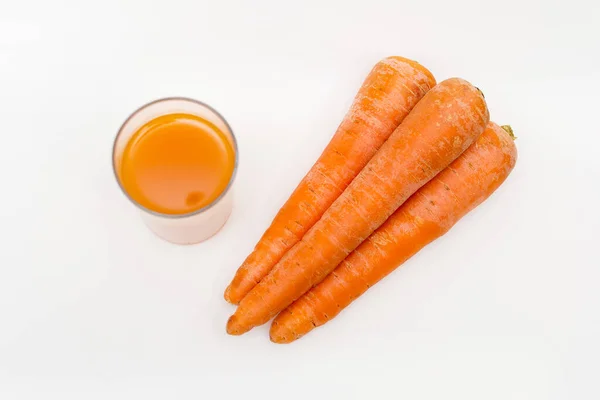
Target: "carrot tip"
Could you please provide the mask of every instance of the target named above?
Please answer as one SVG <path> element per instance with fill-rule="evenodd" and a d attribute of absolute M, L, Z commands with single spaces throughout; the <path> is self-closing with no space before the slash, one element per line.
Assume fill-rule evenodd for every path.
<path fill-rule="evenodd" d="M 241 335 L 245 333 L 250 329 L 248 328 L 243 326 L 239 323 L 238 318 L 234 315 L 233 315 L 228 319 L 227 323 L 226 330 L 228 334 L 233 335 Z"/>
<path fill-rule="evenodd" d="M 291 337 L 282 336 L 272 333 L 270 333 L 270 338 L 271 342 L 278 344 L 285 344 L 293 342 Z"/>
<path fill-rule="evenodd" d="M 228 302 L 237 306 L 238 302 L 234 301 L 234 300 L 232 297 L 232 292 L 231 294 L 232 289 L 230 284 L 226 289 L 224 293 L 224 299 Z"/>
<path fill-rule="evenodd" d="M 277 318 L 273 322 L 270 328 L 269 335 L 271 342 L 278 344 L 288 344 L 299 338 L 292 332 L 291 332 L 285 324 L 279 324 Z"/>

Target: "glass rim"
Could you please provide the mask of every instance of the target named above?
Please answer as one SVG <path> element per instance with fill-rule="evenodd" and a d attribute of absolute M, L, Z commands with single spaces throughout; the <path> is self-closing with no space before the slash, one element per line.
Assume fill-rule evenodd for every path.
<path fill-rule="evenodd" d="M 170 219 L 181 219 L 191 217 L 202 213 L 210 209 L 214 206 L 228 193 L 232 186 L 237 173 L 239 156 L 237 142 L 235 135 L 231 127 L 225 118 L 215 109 L 204 102 L 187 97 L 177 96 L 160 98 L 144 104 L 132 112 L 121 125 L 114 139 L 112 151 L 112 167 L 114 176 L 122 192 L 136 207 L 145 212 L 158 217 Z M 225 189 L 212 201 L 208 204 L 196 210 L 182 214 L 168 214 L 155 211 L 144 206 L 131 197 L 123 185 L 117 172 L 116 157 L 116 150 L 118 140 L 122 134 L 125 127 L 137 114 L 153 105 L 169 101 L 182 101 L 196 104 L 207 109 L 215 114 L 222 121 L 229 131 L 232 140 L 232 144 L 235 155 L 234 160 L 234 167 L 231 176 Z M 169 114 L 160 114 L 164 116 Z"/>

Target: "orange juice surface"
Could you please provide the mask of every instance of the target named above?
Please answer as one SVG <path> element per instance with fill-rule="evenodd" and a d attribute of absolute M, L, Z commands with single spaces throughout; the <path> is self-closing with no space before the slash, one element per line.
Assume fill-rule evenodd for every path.
<path fill-rule="evenodd" d="M 166 214 L 185 214 L 199 209 L 215 200 L 226 188 L 234 170 L 235 158 L 234 149 L 225 134 L 209 121 L 194 115 L 181 113 L 161 116 L 152 120 L 144 125 L 132 136 L 124 151 L 121 164 L 120 175 L 122 185 L 130 196 L 141 205 L 151 210 Z"/>

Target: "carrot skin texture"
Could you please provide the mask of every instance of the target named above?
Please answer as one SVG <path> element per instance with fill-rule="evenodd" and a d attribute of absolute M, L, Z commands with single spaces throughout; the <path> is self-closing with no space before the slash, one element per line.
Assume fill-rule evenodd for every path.
<path fill-rule="evenodd" d="M 390 216 L 404 201 L 458 157 L 471 145 L 484 130 L 489 120 L 489 115 L 485 101 L 480 91 L 469 83 L 459 78 L 451 78 L 437 85 L 424 96 L 366 166 L 321 218 L 294 247 L 290 249 L 270 273 L 248 293 L 227 323 L 227 332 L 235 335 L 242 334 L 256 326 L 264 324 L 312 287 L 318 283 Z"/>
<path fill-rule="evenodd" d="M 376 64 L 362 85 L 350 109 L 323 153 L 280 210 L 253 250 L 240 267 L 224 294 L 225 300 L 237 305 L 241 300 L 272 268 L 290 248 L 300 240 L 361 170 L 426 92 L 437 83 L 428 70 L 416 62 L 400 57 L 389 57 Z"/>
<path fill-rule="evenodd" d="M 276 343 L 290 343 L 335 317 L 354 300 L 428 244 L 446 233 L 465 215 L 484 201 L 503 183 L 514 167 L 517 157 L 517 151 L 512 137 L 495 123 L 490 123 L 485 131 L 472 146 L 448 167 L 418 191 L 331 273 L 319 284 L 297 300 L 275 318 L 270 330 L 271 340 Z"/>

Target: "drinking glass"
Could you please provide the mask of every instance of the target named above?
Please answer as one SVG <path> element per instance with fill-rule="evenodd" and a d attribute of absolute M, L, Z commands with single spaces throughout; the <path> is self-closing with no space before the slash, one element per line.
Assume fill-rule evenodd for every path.
<path fill-rule="evenodd" d="M 218 232 L 226 222 L 232 210 L 232 187 L 237 172 L 238 160 L 238 151 L 236 139 L 231 128 L 225 119 L 215 110 L 206 104 L 189 98 L 177 97 L 170 97 L 157 100 L 144 105 L 130 115 L 120 128 L 115 139 L 113 149 L 113 170 L 118 183 L 125 196 L 140 210 L 143 221 L 156 235 L 163 239 L 176 244 L 192 244 L 206 240 Z M 228 184 L 222 193 L 211 203 L 197 210 L 183 214 L 164 214 L 147 208 L 139 203 L 129 195 L 121 180 L 121 165 L 124 151 L 131 137 L 143 126 L 150 121 L 158 117 L 175 113 L 185 113 L 200 117 L 210 122 L 219 128 L 229 142 L 235 153 L 234 168 Z"/>

